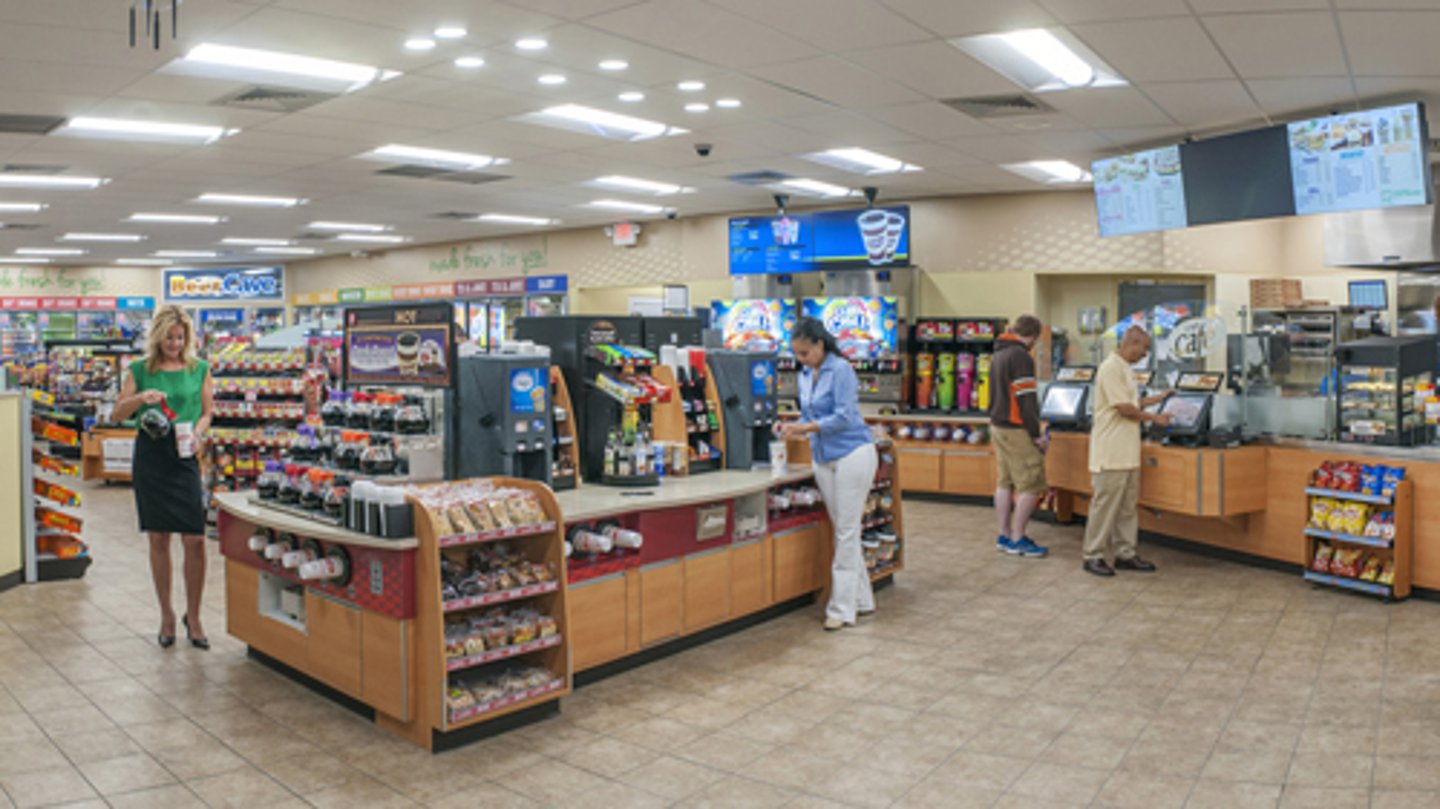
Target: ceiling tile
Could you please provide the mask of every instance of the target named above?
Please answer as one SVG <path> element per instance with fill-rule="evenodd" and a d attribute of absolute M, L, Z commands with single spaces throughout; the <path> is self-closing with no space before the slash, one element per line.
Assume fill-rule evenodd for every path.
<path fill-rule="evenodd" d="M 1183 0 L 1039 0 L 1040 4 L 1062 22 L 1069 23 L 1151 18 L 1171 16 L 1188 16 L 1192 13 Z"/>
<path fill-rule="evenodd" d="M 922 96 L 896 83 L 835 57 L 828 56 L 755 68 L 751 71 L 757 77 L 843 107 L 868 107 L 922 100 Z"/>
<path fill-rule="evenodd" d="M 941 99 L 982 95 L 1013 93 L 1019 89 L 1013 82 L 990 69 L 946 42 L 932 42 L 921 44 L 854 52 L 844 55 L 847 60 L 901 83 L 931 98 Z"/>
<path fill-rule="evenodd" d="M 1159 81 L 1191 81 L 1199 79 L 1233 78 L 1233 74 L 1198 22 L 1193 19 L 1166 19 L 1087 24 L 1074 26 L 1072 30 L 1106 62 L 1132 83 Z"/>
<path fill-rule="evenodd" d="M 990 33 L 1022 28 L 1051 25 L 1056 22 L 1055 18 L 1031 0 L 1008 0 L 1002 3 L 991 0 L 884 0 L 888 7 L 943 37 Z"/>
<path fill-rule="evenodd" d="M 1223 128 L 1238 122 L 1253 119 L 1262 114 L 1239 81 L 1208 81 L 1204 82 L 1182 82 L 1147 85 L 1140 88 L 1177 122 L 1198 132 L 1213 128 Z"/>
<path fill-rule="evenodd" d="M 1169 116 L 1133 87 L 1114 87 L 1110 88 L 1088 88 L 1045 94 L 1044 101 L 1072 118 L 1090 126 L 1104 126 L 1117 127 L 1155 125 L 1171 123 Z"/>
<path fill-rule="evenodd" d="M 1295 78 L 1348 75 L 1334 18 L 1329 12 L 1303 12 L 1299 13 L 1218 15 L 1205 18 L 1204 24 L 1242 78 Z"/>
<path fill-rule="evenodd" d="M 832 112 L 806 116 L 800 116 L 781 119 L 780 123 L 820 136 L 823 142 L 819 149 L 855 146 L 878 146 L 889 143 L 900 143 L 913 140 L 914 136 L 855 112 L 838 110 Z"/>
<path fill-rule="evenodd" d="M 987 134 L 993 134 L 994 128 L 983 121 L 977 120 L 939 102 L 927 101 L 872 109 L 868 113 L 873 117 L 893 127 L 921 137 L 938 139 Z"/>
<path fill-rule="evenodd" d="M 1329 0 L 1188 0 L 1196 13 L 1203 14 L 1234 12 L 1308 10 L 1326 10 L 1330 9 Z M 1394 0 L 1386 0 L 1386 4 L 1390 5 Z"/>
<path fill-rule="evenodd" d="M 829 51 L 860 49 L 930 39 L 934 36 L 931 32 L 908 21 L 875 0 L 787 0 L 778 3 L 773 0 L 711 0 L 714 4 Z"/>
<path fill-rule="evenodd" d="M 1186 132 L 1185 128 L 1173 125 L 1164 126 L 1102 128 L 1095 131 L 1113 144 L 1122 152 L 1135 151 L 1155 145 L 1180 142 Z"/>
<path fill-rule="evenodd" d="M 1354 76 L 1440 76 L 1440 49 L 1435 46 L 1440 40 L 1440 11 L 1426 12 L 1407 11 L 1403 12 L 1342 12 L 1338 16 Z"/>
<path fill-rule="evenodd" d="M 617 34 L 657 43 L 665 43 L 670 49 L 713 64 L 739 68 L 816 56 L 816 49 L 766 26 L 696 0 L 651 0 L 587 19 L 587 24 Z"/>
<path fill-rule="evenodd" d="M 1248 80 L 1246 84 L 1265 112 L 1273 116 L 1289 116 L 1307 110 L 1349 107 L 1357 102 L 1348 78 L 1329 77 L 1325 78 L 1263 79 Z"/>

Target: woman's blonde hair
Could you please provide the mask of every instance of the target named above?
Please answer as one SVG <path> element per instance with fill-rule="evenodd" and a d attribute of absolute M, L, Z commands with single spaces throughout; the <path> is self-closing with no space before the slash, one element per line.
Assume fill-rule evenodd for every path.
<path fill-rule="evenodd" d="M 186 334 L 185 345 L 180 354 L 186 369 L 193 369 L 197 360 L 197 338 L 193 322 L 187 313 L 179 305 L 164 305 L 156 311 L 150 326 L 146 349 L 146 369 L 148 373 L 155 373 L 158 365 L 163 357 L 163 341 L 170 330 L 176 326 L 182 326 Z"/>

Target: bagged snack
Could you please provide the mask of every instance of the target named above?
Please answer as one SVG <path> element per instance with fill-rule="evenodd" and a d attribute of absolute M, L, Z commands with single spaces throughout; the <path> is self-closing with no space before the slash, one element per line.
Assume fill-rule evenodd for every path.
<path fill-rule="evenodd" d="M 451 712 L 458 712 L 469 708 L 475 705 L 476 701 L 470 690 L 459 682 L 450 684 L 446 696 L 447 706 Z"/>
<path fill-rule="evenodd" d="M 1393 559 L 1386 561 L 1377 579 L 1378 583 L 1389 585 L 1393 585 L 1395 576 L 1395 564 Z"/>
<path fill-rule="evenodd" d="M 513 528 L 514 524 L 510 517 L 509 512 L 503 500 L 499 497 L 491 497 L 486 502 L 496 525 L 497 529 Z"/>
<path fill-rule="evenodd" d="M 1338 549 L 1332 554 L 1331 568 L 1330 572 L 1335 575 L 1353 578 L 1358 575 L 1361 563 L 1362 551 L 1358 549 Z"/>
<path fill-rule="evenodd" d="M 1381 560 L 1377 557 L 1372 555 L 1365 560 L 1358 577 L 1360 580 L 1372 582 L 1376 581 L 1381 569 Z"/>
<path fill-rule="evenodd" d="M 1312 480 L 1312 485 L 1319 488 L 1334 488 L 1332 474 L 1332 462 L 1327 460 L 1322 462 L 1319 468 L 1313 473 Z"/>
<path fill-rule="evenodd" d="M 1405 468 L 1401 467 L 1386 467 L 1383 474 L 1382 488 L 1381 495 L 1388 497 L 1393 496 L 1398 484 L 1404 479 L 1405 473 Z"/>
<path fill-rule="evenodd" d="M 534 522 L 531 518 L 530 512 L 522 492 L 516 491 L 509 491 L 503 499 L 504 505 L 513 526 L 520 526 L 530 525 Z"/>
<path fill-rule="evenodd" d="M 1313 497 L 1311 501 L 1311 508 L 1309 522 L 1310 527 L 1324 530 L 1328 528 L 1330 513 L 1337 503 L 1333 499 L 1321 497 Z"/>
<path fill-rule="evenodd" d="M 497 527 L 486 503 L 482 500 L 472 500 L 466 503 L 466 509 L 477 531 L 492 531 Z"/>
<path fill-rule="evenodd" d="M 1315 554 L 1311 564 L 1311 569 L 1316 572 L 1325 573 L 1329 572 L 1333 552 L 1333 548 L 1327 543 L 1317 543 Z"/>
<path fill-rule="evenodd" d="M 1332 467 L 1332 488 L 1343 492 L 1357 492 L 1360 481 L 1360 470 L 1359 465 L 1353 462 L 1341 462 Z"/>
<path fill-rule="evenodd" d="M 455 533 L 461 534 L 473 532 L 477 530 L 470 518 L 468 512 L 462 504 L 453 501 L 446 507 L 446 514 Z"/>
<path fill-rule="evenodd" d="M 442 537 L 457 533 L 451 525 L 443 505 L 436 500 L 428 500 L 423 502 L 423 506 L 434 527 L 435 534 Z"/>
<path fill-rule="evenodd" d="M 1367 495 L 1376 496 L 1380 494 L 1384 467 L 1379 465 L 1366 465 L 1361 468 L 1360 485 L 1360 492 Z"/>

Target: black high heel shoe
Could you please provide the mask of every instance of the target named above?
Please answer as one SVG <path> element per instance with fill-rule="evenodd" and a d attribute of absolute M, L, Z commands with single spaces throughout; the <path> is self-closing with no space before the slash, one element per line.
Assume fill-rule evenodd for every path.
<path fill-rule="evenodd" d="M 199 649 L 208 651 L 210 648 L 210 641 L 206 638 L 196 639 L 191 632 L 188 622 L 188 613 L 182 619 L 182 623 L 186 629 L 187 637 L 193 647 Z M 173 637 L 171 641 L 173 644 Z"/>
<path fill-rule="evenodd" d="M 157 644 L 163 649 L 167 649 L 173 646 L 176 641 L 176 637 L 173 635 L 157 634 Z"/>

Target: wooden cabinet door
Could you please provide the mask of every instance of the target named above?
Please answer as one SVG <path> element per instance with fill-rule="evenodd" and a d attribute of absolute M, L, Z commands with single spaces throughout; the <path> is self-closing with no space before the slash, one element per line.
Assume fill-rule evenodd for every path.
<path fill-rule="evenodd" d="M 1200 494 L 1198 490 L 1200 483 L 1198 468 L 1201 457 L 1198 451 L 1174 448 L 1146 446 L 1142 448 L 1139 504 L 1166 511 L 1183 514 L 1199 514 Z"/>
<path fill-rule="evenodd" d="M 627 623 L 627 590 L 626 575 L 622 572 L 572 585 L 567 590 L 569 629 L 568 644 L 571 650 L 573 668 L 577 671 L 619 658 L 626 653 Z"/>
<path fill-rule="evenodd" d="M 1055 488 L 1073 492 L 1090 493 L 1092 488 L 1088 466 L 1089 462 L 1089 449 L 1088 436 L 1084 434 L 1059 432 L 1051 434 L 1051 441 L 1046 454 L 1046 476 L 1048 484 Z"/>
<path fill-rule="evenodd" d="M 771 536 L 774 556 L 772 574 L 775 602 L 782 602 L 815 591 L 820 585 L 818 578 L 822 563 L 818 538 L 828 523 L 818 523 L 790 529 Z"/>
<path fill-rule="evenodd" d="M 361 614 L 358 608 L 340 602 L 311 589 L 306 592 L 305 604 L 307 624 L 309 673 L 318 680 L 358 699 L 362 697 L 361 658 Z"/>
<path fill-rule="evenodd" d="M 680 558 L 640 568 L 640 642 L 642 646 L 669 639 L 679 635 L 682 629 L 684 584 L 684 567 Z"/>
<path fill-rule="evenodd" d="M 684 601 L 683 616 L 684 632 L 691 633 L 723 622 L 731 618 L 731 555 L 728 546 L 690 555 L 684 559 Z"/>
<path fill-rule="evenodd" d="M 942 456 L 942 469 L 941 480 L 943 491 L 947 493 L 978 496 L 992 494 L 994 490 L 994 456 L 990 451 L 982 449 L 944 449 Z"/>
<path fill-rule="evenodd" d="M 733 545 L 730 550 L 731 582 L 731 616 L 739 617 L 765 608 L 769 604 L 767 585 L 766 540 L 753 540 L 745 543 Z"/>
<path fill-rule="evenodd" d="M 897 475 L 901 488 L 906 491 L 941 492 L 941 449 L 933 447 L 899 447 L 897 451 Z"/>
<path fill-rule="evenodd" d="M 415 681 L 410 667 L 414 657 L 411 649 L 414 621 L 395 619 L 372 611 L 363 611 L 361 617 L 362 701 L 374 707 L 380 712 L 404 721 L 409 720 L 411 714 L 409 684 Z"/>

